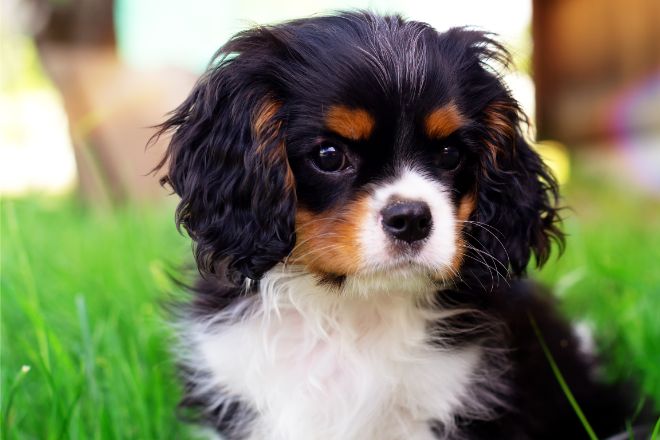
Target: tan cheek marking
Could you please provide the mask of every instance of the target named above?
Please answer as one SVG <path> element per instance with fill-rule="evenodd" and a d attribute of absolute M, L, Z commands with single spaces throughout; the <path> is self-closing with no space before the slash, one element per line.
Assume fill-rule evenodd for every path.
<path fill-rule="evenodd" d="M 297 244 L 288 263 L 304 265 L 311 272 L 321 274 L 344 275 L 356 273 L 360 267 L 361 251 L 358 236 L 369 210 L 368 198 L 365 196 L 342 208 L 316 214 L 304 209 L 299 208 L 296 217 L 296 224 Z"/>
<path fill-rule="evenodd" d="M 476 195 L 472 193 L 465 195 L 461 200 L 457 212 L 457 219 L 463 222 L 467 221 L 474 210 L 476 205 Z M 463 225 L 460 222 L 459 225 Z"/>
<path fill-rule="evenodd" d="M 358 108 L 354 109 L 344 106 L 334 106 L 328 111 L 325 122 L 328 129 L 348 139 L 357 141 L 368 138 L 372 133 L 375 123 L 373 116 L 363 109 Z"/>
<path fill-rule="evenodd" d="M 476 195 L 472 193 L 463 197 L 460 202 L 456 214 L 456 224 L 455 228 L 456 246 L 456 252 L 451 262 L 451 266 L 454 271 L 458 271 L 463 261 L 465 254 L 465 247 L 467 243 L 463 236 L 462 231 L 466 222 L 474 211 L 476 204 Z"/>
<path fill-rule="evenodd" d="M 465 119 L 454 102 L 450 102 L 450 103 L 434 110 L 428 114 L 425 120 L 425 127 L 426 133 L 429 138 L 435 139 L 447 137 L 466 123 Z"/>

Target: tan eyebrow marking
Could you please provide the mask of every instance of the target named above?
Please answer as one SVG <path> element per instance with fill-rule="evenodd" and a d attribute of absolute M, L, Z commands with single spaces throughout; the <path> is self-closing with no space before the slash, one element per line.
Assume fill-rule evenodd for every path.
<path fill-rule="evenodd" d="M 371 134 L 375 125 L 375 121 L 372 115 L 364 109 L 356 108 L 351 108 L 341 105 L 337 105 L 330 108 L 325 119 L 326 127 L 330 130 L 348 139 L 357 141 L 368 138 Z"/>
<path fill-rule="evenodd" d="M 456 104 L 453 101 L 430 112 L 425 119 L 425 126 L 426 134 L 431 138 L 443 138 L 448 136 L 466 123 L 466 120 L 459 110 Z"/>

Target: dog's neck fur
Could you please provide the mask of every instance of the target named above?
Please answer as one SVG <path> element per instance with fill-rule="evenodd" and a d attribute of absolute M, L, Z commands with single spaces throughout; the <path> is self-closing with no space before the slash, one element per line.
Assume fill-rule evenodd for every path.
<path fill-rule="evenodd" d="M 192 334 L 183 339 L 194 342 L 188 349 L 191 362 L 196 362 L 195 369 L 203 371 L 208 380 L 197 385 L 199 393 L 222 393 L 223 399 L 236 399 L 248 405 L 257 417 L 244 417 L 241 429 L 252 434 L 250 438 L 303 439 L 360 439 L 367 438 L 390 439 L 436 439 L 431 429 L 434 425 L 447 434 L 452 432 L 455 414 L 482 419 L 490 417 L 499 390 L 491 388 L 497 373 L 487 361 L 488 355 L 478 343 L 451 347 L 442 343 L 442 331 L 430 334 L 429 329 L 464 311 L 444 309 L 434 303 L 432 286 L 421 277 L 401 281 L 400 275 L 393 274 L 407 290 L 397 289 L 386 279 L 347 279 L 343 289 L 319 284 L 314 276 L 295 269 L 278 266 L 263 278 L 255 295 L 247 296 L 210 321 L 192 323 Z"/>

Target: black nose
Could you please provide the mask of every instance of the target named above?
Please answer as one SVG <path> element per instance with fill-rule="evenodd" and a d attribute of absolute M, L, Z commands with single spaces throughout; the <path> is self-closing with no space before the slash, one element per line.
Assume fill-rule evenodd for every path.
<path fill-rule="evenodd" d="M 391 203 L 381 210 L 383 228 L 387 233 L 395 238 L 411 243 L 425 238 L 429 235 L 432 224 L 432 217 L 429 207 L 425 202 L 417 201 L 396 201 Z"/>

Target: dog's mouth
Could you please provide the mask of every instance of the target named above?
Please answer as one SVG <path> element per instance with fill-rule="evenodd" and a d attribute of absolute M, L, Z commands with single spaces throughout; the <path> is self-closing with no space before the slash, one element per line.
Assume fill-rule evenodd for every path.
<path fill-rule="evenodd" d="M 356 293 L 362 296 L 379 295 L 385 293 L 389 295 L 396 294 L 417 295 L 431 293 L 450 281 L 449 273 L 413 259 L 401 259 L 384 265 L 372 266 L 367 267 L 355 273 L 340 278 L 343 292 Z"/>
<path fill-rule="evenodd" d="M 382 284 L 392 284 L 402 285 L 413 280 L 423 281 L 425 283 L 438 283 L 445 282 L 448 277 L 444 275 L 439 275 L 442 271 L 428 265 L 415 260 L 414 258 L 402 258 L 387 264 L 374 265 L 363 268 L 355 272 L 349 273 L 335 273 L 311 271 L 316 277 L 319 282 L 328 286 L 341 287 L 348 283 L 369 284 L 377 285 Z M 309 270 L 303 266 L 301 268 L 304 272 Z"/>
<path fill-rule="evenodd" d="M 393 259 L 400 260 L 407 260 L 411 264 L 417 264 L 416 259 L 426 245 L 426 240 L 410 243 L 400 240 L 390 240 L 386 247 L 389 254 Z"/>
<path fill-rule="evenodd" d="M 433 278 L 443 279 L 448 275 L 450 271 L 443 267 L 425 262 L 413 257 L 403 257 L 387 263 L 367 267 L 357 273 L 358 276 L 400 276 L 404 277 L 423 276 L 429 276 Z"/>

